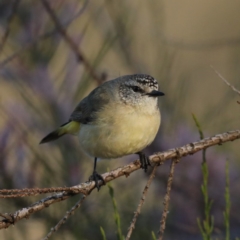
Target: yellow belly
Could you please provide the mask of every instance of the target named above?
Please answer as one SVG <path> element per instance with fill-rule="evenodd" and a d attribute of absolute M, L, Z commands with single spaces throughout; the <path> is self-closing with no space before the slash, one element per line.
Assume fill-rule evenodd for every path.
<path fill-rule="evenodd" d="M 154 139 L 156 135 L 160 125 L 160 114 L 157 109 L 153 114 L 145 113 L 141 113 L 141 114 L 137 111 L 133 111 L 130 109 L 124 109 L 124 112 L 121 112 L 121 109 L 116 111 L 112 108 L 112 112 L 108 114 L 108 117 L 103 116 L 99 115 L 99 121 L 95 123 L 85 125 L 81 125 L 79 133 L 79 139 L 83 149 L 90 155 L 94 157 L 105 158 L 115 158 L 130 154 L 136 153 L 140 151 L 150 144 Z"/>

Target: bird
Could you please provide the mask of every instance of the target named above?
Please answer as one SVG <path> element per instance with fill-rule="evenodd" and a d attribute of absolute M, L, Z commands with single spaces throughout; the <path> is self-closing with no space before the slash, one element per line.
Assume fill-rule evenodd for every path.
<path fill-rule="evenodd" d="M 58 128 L 43 138 L 40 142 L 40 144 L 46 143 L 57 139 L 66 134 L 78 135 L 81 147 L 88 155 L 94 158 L 93 172 L 89 179 L 95 181 L 95 186 L 99 191 L 100 187 L 98 181 L 101 180 L 105 184 L 103 177 L 97 172 L 97 159 L 113 159 L 132 154 L 138 154 L 142 168 L 146 171 L 150 163 L 149 158 L 144 154 L 142 150 L 152 143 L 155 138 L 160 126 L 161 120 L 161 116 L 158 103 L 158 97 L 166 95 L 159 90 L 158 81 L 153 77 L 147 74 L 133 74 L 121 76 L 103 83 L 90 92 L 90 94 L 81 100 L 70 116 L 69 120 Z"/>

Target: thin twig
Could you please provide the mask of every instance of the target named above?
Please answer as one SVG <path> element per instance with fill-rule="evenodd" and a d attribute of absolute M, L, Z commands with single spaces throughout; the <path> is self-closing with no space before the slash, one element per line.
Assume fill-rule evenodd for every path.
<path fill-rule="evenodd" d="M 83 195 L 79 201 L 69 210 L 71 211 L 66 212 L 65 216 L 60 220 L 54 228 L 51 228 L 51 229 L 45 238 L 41 239 L 43 240 L 47 240 L 51 237 L 54 232 L 58 231 L 61 226 L 65 223 L 70 216 L 74 214 L 75 211 L 79 208 L 80 208 L 81 205 L 85 199 L 86 199 L 87 195 Z"/>
<path fill-rule="evenodd" d="M 168 150 L 164 152 L 160 152 L 150 156 L 149 158 L 152 165 L 158 165 L 170 159 L 177 158 L 181 158 L 185 156 L 190 155 L 214 145 L 221 145 L 226 142 L 235 140 L 240 138 L 240 130 L 236 130 L 218 134 L 212 137 L 204 139 L 200 141 L 191 143 L 178 148 Z M 0 229 L 7 228 L 11 225 L 22 219 L 30 217 L 30 215 L 43 209 L 55 203 L 68 199 L 68 198 L 77 194 L 82 193 L 86 195 L 90 194 L 95 187 L 95 181 L 90 182 L 82 183 L 78 185 L 71 187 L 71 192 L 65 192 L 56 194 L 43 199 L 35 203 L 28 207 L 19 210 L 12 214 L 12 222 L 9 222 L 7 218 L 0 221 Z M 137 160 L 129 164 L 106 173 L 102 175 L 103 178 L 106 183 L 122 176 L 129 176 L 133 172 L 141 168 L 140 162 L 141 161 Z M 103 185 L 102 181 L 98 181 L 99 186 Z"/>
<path fill-rule="evenodd" d="M 12 198 L 21 197 L 32 196 L 36 196 L 41 194 L 52 193 L 62 192 L 64 191 L 71 192 L 72 190 L 74 191 L 74 189 L 71 188 L 73 187 L 55 187 L 57 188 L 52 187 L 50 188 L 33 188 L 15 189 L 1 189 L 0 192 L 0 198 Z"/>
<path fill-rule="evenodd" d="M 47 32 L 39 36 L 35 39 L 21 46 L 20 49 L 15 52 L 0 63 L 0 69 L 4 67 L 6 67 L 4 66 L 13 60 L 13 59 L 17 57 L 26 50 L 30 48 L 36 44 L 40 41 L 46 40 L 47 38 L 52 36 L 54 34 L 58 33 L 55 28 L 54 29 Z M 87 6 L 89 1 L 87 0 L 85 0 L 85 1 L 81 9 L 71 18 L 61 25 L 65 28 L 72 23 L 72 21 L 79 17 L 83 13 Z"/>
<path fill-rule="evenodd" d="M 13 1 L 11 12 L 7 20 L 7 25 L 4 33 L 1 40 L 0 45 L 0 55 L 2 51 L 8 37 L 10 32 L 10 27 L 12 20 L 13 20 L 18 8 L 20 1 L 21 0 L 14 0 L 14 3 Z"/>
<path fill-rule="evenodd" d="M 240 91 L 237 89 L 226 80 L 212 65 L 210 67 L 214 70 L 217 75 L 227 84 L 225 85 L 228 85 L 232 90 L 240 95 Z"/>
<path fill-rule="evenodd" d="M 87 60 L 83 53 L 77 45 L 71 38 L 67 33 L 66 31 L 60 22 L 54 11 L 51 7 L 47 0 L 41 0 L 41 1 L 47 12 L 51 18 L 55 25 L 57 30 L 62 36 L 69 46 L 73 51 L 76 54 L 78 61 L 82 62 L 86 69 L 89 73 L 93 79 L 94 79 L 100 84 L 104 81 L 103 77 L 97 76 L 99 75 L 95 73 L 95 71 Z"/>
<path fill-rule="evenodd" d="M 166 224 L 167 214 L 168 216 L 168 210 L 170 199 L 171 185 L 172 187 L 173 177 L 174 173 L 175 165 L 180 159 L 178 157 L 177 159 L 173 159 L 171 163 L 169 175 L 167 183 L 167 188 L 163 203 L 164 207 L 164 208 L 161 219 L 160 223 L 160 227 L 159 236 L 158 240 L 162 240 L 163 238 L 165 228 Z"/>
<path fill-rule="evenodd" d="M 155 177 L 155 173 L 157 168 L 157 165 L 155 165 L 150 176 L 144 189 L 139 203 L 137 209 L 135 213 L 134 211 L 134 215 L 130 225 L 128 229 L 128 234 L 127 232 L 126 240 L 129 240 L 131 236 L 132 232 L 135 227 L 135 225 L 137 218 L 141 211 L 142 206 L 144 203 L 145 199 L 147 195 L 148 190 L 154 177 Z"/>

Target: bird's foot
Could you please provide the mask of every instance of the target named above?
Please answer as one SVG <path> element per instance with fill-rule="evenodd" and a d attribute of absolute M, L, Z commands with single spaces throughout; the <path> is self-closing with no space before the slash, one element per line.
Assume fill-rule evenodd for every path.
<path fill-rule="evenodd" d="M 139 155 L 141 166 L 142 170 L 143 168 L 146 173 L 148 166 L 151 166 L 149 158 L 143 153 L 141 152 L 136 153 Z"/>
<path fill-rule="evenodd" d="M 98 181 L 101 180 L 103 184 L 102 185 L 105 185 L 105 181 L 101 175 L 99 174 L 94 170 L 92 175 L 89 177 L 89 181 L 93 181 L 95 182 L 95 186 L 98 190 L 99 191 L 101 187 L 101 185 L 100 186 Z"/>

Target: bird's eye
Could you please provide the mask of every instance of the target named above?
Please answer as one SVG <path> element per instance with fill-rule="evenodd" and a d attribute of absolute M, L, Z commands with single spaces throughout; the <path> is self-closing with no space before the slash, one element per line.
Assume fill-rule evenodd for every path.
<path fill-rule="evenodd" d="M 143 91 L 140 87 L 136 86 L 133 86 L 132 88 L 134 92 L 143 92 Z"/>

